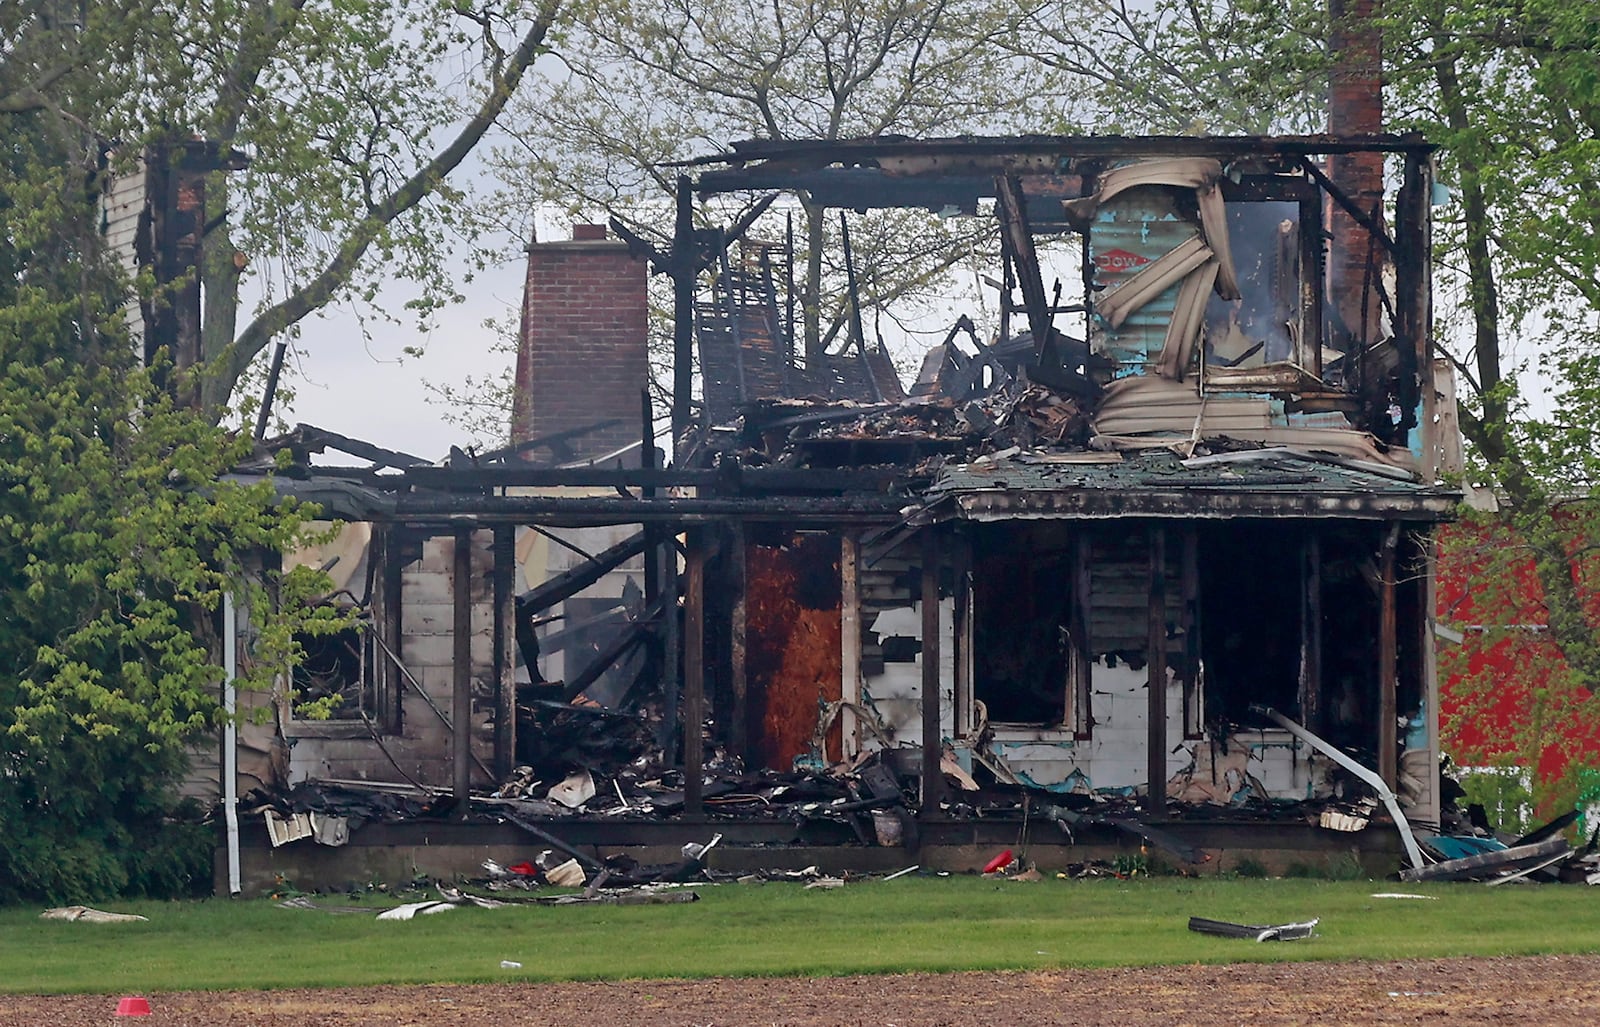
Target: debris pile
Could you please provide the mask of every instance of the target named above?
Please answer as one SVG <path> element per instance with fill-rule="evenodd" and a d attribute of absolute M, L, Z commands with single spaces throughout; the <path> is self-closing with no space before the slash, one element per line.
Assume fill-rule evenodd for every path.
<path fill-rule="evenodd" d="M 1567 833 L 1579 816 L 1574 810 L 1518 838 L 1503 841 L 1490 833 L 1432 836 L 1419 839 L 1425 851 L 1435 861 L 1403 871 L 1399 877 L 1405 881 L 1479 881 L 1494 887 L 1513 882 L 1555 882 L 1600 885 L 1600 826 L 1595 827 L 1584 842 L 1576 847 L 1568 841 Z"/>

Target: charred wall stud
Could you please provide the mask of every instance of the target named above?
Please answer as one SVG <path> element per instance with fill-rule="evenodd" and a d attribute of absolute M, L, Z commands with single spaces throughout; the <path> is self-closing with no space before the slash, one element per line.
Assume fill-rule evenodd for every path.
<path fill-rule="evenodd" d="M 934 529 L 924 530 L 922 538 L 919 600 L 921 608 L 921 716 L 922 738 L 921 771 L 921 812 L 925 819 L 938 816 L 943 787 L 942 761 L 940 647 L 940 610 L 939 567 L 941 559 L 940 539 Z"/>
<path fill-rule="evenodd" d="M 1147 692 L 1147 809 L 1154 812 L 1164 811 L 1166 806 L 1167 710 L 1167 613 L 1166 572 L 1167 528 L 1158 522 L 1152 522 L 1147 529 L 1148 590 L 1149 594 L 1146 658 L 1148 662 Z"/>

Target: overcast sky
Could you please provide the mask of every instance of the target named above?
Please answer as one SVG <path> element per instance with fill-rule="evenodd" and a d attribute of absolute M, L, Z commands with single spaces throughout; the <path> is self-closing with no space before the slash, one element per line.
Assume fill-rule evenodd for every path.
<path fill-rule="evenodd" d="M 295 398 L 276 412 L 288 424 L 306 423 L 378 445 L 432 459 L 442 458 L 451 446 L 471 442 L 464 431 L 445 422 L 442 401 L 428 390 L 424 382 L 460 386 L 467 377 L 487 378 L 509 364 L 509 355 L 490 352 L 497 338 L 482 322 L 519 308 L 526 265 L 520 254 L 508 264 L 481 273 L 471 282 L 459 286 L 467 301 L 443 310 L 433 331 L 422 334 L 406 318 L 397 323 L 368 318 L 369 340 L 363 338 L 362 322 L 349 307 L 333 308 L 307 318 L 290 360 Z M 378 298 L 380 303 L 397 310 L 405 297 L 403 284 Z M 407 347 L 424 350 L 420 358 L 406 354 Z"/>

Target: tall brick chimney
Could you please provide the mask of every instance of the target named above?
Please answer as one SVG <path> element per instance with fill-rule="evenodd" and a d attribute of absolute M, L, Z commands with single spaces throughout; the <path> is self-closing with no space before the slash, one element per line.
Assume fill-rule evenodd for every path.
<path fill-rule="evenodd" d="M 609 419 L 620 419 L 621 423 L 572 439 L 568 444 L 577 459 L 590 459 L 640 440 L 640 392 L 648 379 L 646 261 L 630 256 L 625 242 L 608 238 L 604 225 L 574 225 L 572 240 L 530 244 L 515 380 L 511 432 L 511 444 Z M 550 450 L 535 450 L 528 458 L 545 462 L 553 458 Z"/>
<path fill-rule="evenodd" d="M 1379 0 L 1329 0 L 1331 27 L 1330 48 L 1334 58 L 1330 84 L 1329 132 L 1339 135 L 1377 134 L 1383 131 L 1382 68 L 1382 34 L 1377 19 Z M 1375 288 L 1367 298 L 1365 330 L 1362 322 L 1363 290 L 1369 253 L 1381 261 L 1382 249 L 1371 249 L 1369 234 L 1337 205 L 1331 211 L 1331 242 L 1329 268 L 1331 297 L 1349 331 L 1357 338 L 1375 341 L 1379 306 Z M 1329 177 L 1363 212 L 1377 211 L 1377 220 L 1382 224 L 1383 158 L 1378 152 L 1330 156 Z"/>

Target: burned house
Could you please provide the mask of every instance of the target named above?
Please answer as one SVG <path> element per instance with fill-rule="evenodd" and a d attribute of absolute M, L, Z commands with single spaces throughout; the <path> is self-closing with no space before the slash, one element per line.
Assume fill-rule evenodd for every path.
<path fill-rule="evenodd" d="M 743 143 L 686 167 L 671 248 L 584 227 L 573 240 L 531 246 L 513 445 L 435 465 L 307 428 L 280 443 L 300 454 L 339 448 L 371 464 L 282 483 L 351 524 L 345 591 L 360 609 L 360 626 L 293 672 L 300 691 L 346 695 L 329 721 L 303 721 L 284 703 L 261 759 L 277 787 L 318 782 L 377 795 L 361 815 L 378 822 L 405 799 L 419 815 L 466 817 L 452 843 L 404 821 L 361 830 L 370 848 L 429 845 L 471 865 L 492 847 L 555 837 L 575 852 L 646 851 L 720 831 L 726 856 L 785 862 L 785 846 L 845 845 L 856 862 L 875 859 L 862 813 L 894 810 L 897 840 L 957 866 L 1045 816 L 1050 846 L 1112 845 L 1129 824 L 1194 862 L 1225 853 L 1364 851 L 1386 860 L 1441 820 L 1430 540 L 1459 497 L 1440 482 L 1456 458 L 1430 342 L 1431 146 L 1413 137 L 1037 137 Z M 998 330 L 983 330 L 952 301 L 947 335 L 908 384 L 863 331 L 855 254 L 842 254 L 855 311 L 841 344 L 806 358 L 797 343 L 793 244 L 760 239 L 749 227 L 769 205 L 797 196 L 826 210 L 915 209 L 992 222 Z M 645 282 L 655 272 L 673 282 L 675 317 L 670 445 L 660 447 L 646 386 Z M 749 196 L 750 212 L 726 231 L 694 227 L 692 202 L 709 196 Z"/>

